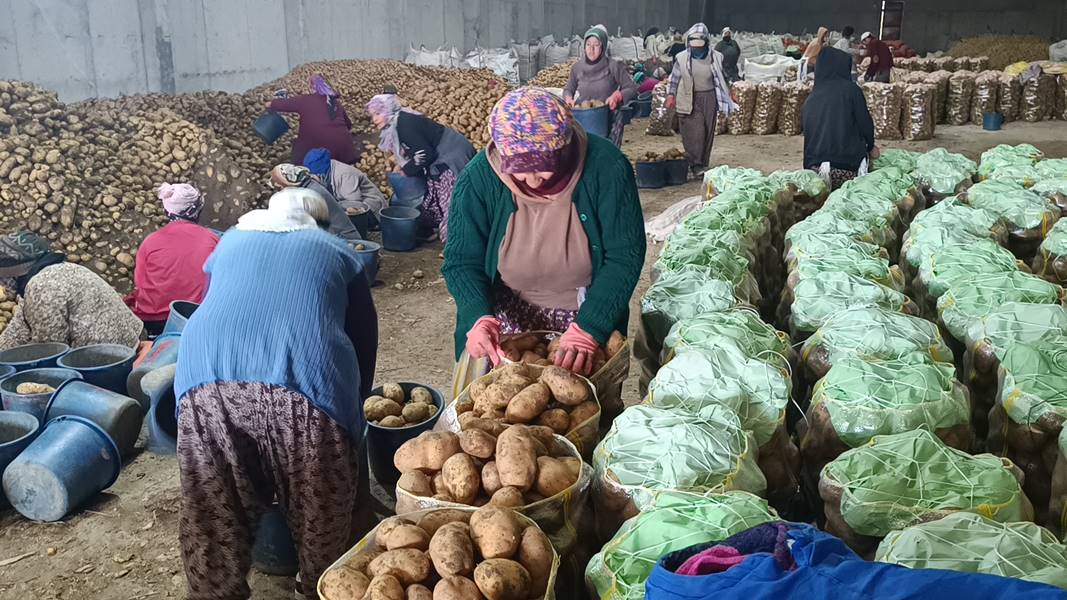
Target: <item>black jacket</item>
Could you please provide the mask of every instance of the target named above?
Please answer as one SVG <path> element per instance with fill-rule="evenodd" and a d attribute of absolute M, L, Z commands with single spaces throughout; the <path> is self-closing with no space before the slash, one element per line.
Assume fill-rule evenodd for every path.
<path fill-rule="evenodd" d="M 874 127 L 863 93 L 851 78 L 852 56 L 844 52 L 831 48 L 824 48 L 818 55 L 814 89 L 807 99 L 802 110 L 804 141 L 804 168 L 817 168 L 824 162 L 829 161 L 832 168 L 856 171 L 874 146 Z"/>
<path fill-rule="evenodd" d="M 396 127 L 398 140 L 405 155 L 409 160 L 403 167 L 403 171 L 408 177 L 426 176 L 428 167 L 437 161 L 437 146 L 441 141 L 445 127 L 425 116 L 403 111 L 398 114 Z M 414 156 L 417 151 L 423 151 L 426 155 L 426 161 L 421 165 L 415 165 Z"/>

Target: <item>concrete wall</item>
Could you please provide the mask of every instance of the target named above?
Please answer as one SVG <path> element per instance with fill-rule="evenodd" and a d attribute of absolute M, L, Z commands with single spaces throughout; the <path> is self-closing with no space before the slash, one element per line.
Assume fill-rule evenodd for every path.
<path fill-rule="evenodd" d="M 342 58 L 402 58 L 409 44 L 453 45 L 467 51 L 475 46 L 500 47 L 511 39 L 526 40 L 550 33 L 560 36 L 583 32 L 590 24 L 603 23 L 613 32 L 620 26 L 625 33 L 653 25 L 687 27 L 699 14 L 706 2 L 699 0 L 0 0 L 0 65 L 0 79 L 26 79 L 58 91 L 63 101 L 151 92 L 185 92 L 209 89 L 239 92 L 282 75 L 296 65 L 315 60 Z"/>

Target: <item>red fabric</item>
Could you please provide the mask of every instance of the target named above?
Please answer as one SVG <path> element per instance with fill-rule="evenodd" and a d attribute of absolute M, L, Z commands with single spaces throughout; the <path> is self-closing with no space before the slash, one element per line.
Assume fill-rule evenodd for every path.
<path fill-rule="evenodd" d="M 326 97 L 315 94 L 310 94 L 293 97 L 274 99 L 269 106 L 271 111 L 297 113 L 300 118 L 297 136 L 293 143 L 291 158 L 292 164 L 303 165 L 304 156 L 311 149 L 321 147 L 328 149 L 333 159 L 348 164 L 355 164 L 359 159 L 351 132 L 351 122 L 339 100 L 334 117 L 330 118 Z"/>
<path fill-rule="evenodd" d="M 872 59 L 867 71 L 867 76 L 873 76 L 878 73 L 886 73 L 891 71 L 893 64 L 893 56 L 889 46 L 880 40 L 872 39 L 868 39 L 867 53 Z M 877 63 L 874 62 L 874 58 L 877 58 Z"/>
<path fill-rule="evenodd" d="M 644 93 L 652 91 L 659 82 L 660 81 L 651 77 L 646 77 L 641 83 L 638 88 L 638 93 Z"/>
<path fill-rule="evenodd" d="M 219 240 L 218 236 L 209 229 L 188 221 L 175 220 L 148 236 L 142 243 L 137 253 L 134 277 L 135 290 L 126 299 L 134 313 L 144 321 L 164 321 L 169 313 L 169 304 L 177 299 L 200 303 L 207 289 L 208 278 L 203 269 L 204 263 L 213 251 Z"/>

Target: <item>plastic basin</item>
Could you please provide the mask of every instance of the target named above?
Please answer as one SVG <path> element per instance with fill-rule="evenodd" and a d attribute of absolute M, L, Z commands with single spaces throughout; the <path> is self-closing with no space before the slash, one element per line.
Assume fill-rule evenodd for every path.
<path fill-rule="evenodd" d="M 1003 114 L 999 112 L 985 112 L 983 115 L 983 130 L 996 131 L 1000 130 L 1004 122 Z"/>
<path fill-rule="evenodd" d="M 55 367 L 59 358 L 71 349 L 67 344 L 59 343 L 34 343 L 13 348 L 0 352 L 0 365 L 9 365 L 15 367 L 17 371 L 50 367 Z"/>
<path fill-rule="evenodd" d="M 664 161 L 665 175 L 666 184 L 672 186 L 685 184 L 688 180 L 689 165 L 687 160 L 683 159 L 672 160 Z"/>
<path fill-rule="evenodd" d="M 572 109 L 575 120 L 589 133 L 598 135 L 602 137 L 607 137 L 610 130 L 610 109 L 606 106 L 602 106 L 595 108 L 576 108 Z"/>
<path fill-rule="evenodd" d="M 420 213 L 417 209 L 400 206 L 391 206 L 382 210 L 380 217 L 383 245 L 386 250 L 402 252 L 413 250 L 417 244 L 417 224 Z"/>
<path fill-rule="evenodd" d="M 184 329 L 187 323 L 200 305 L 190 301 L 179 300 L 171 303 L 169 315 L 164 327 L 162 334 L 173 333 L 181 333 Z"/>
<path fill-rule="evenodd" d="M 148 373 L 163 366 L 176 364 L 180 345 L 181 333 L 169 333 L 159 336 L 153 343 L 151 349 L 145 357 L 131 372 L 127 379 L 126 390 L 128 396 L 138 401 L 146 414 L 150 408 L 150 402 L 148 396 L 142 389 L 142 380 Z"/>
<path fill-rule="evenodd" d="M 443 395 L 433 387 L 417 383 L 399 383 L 407 396 L 414 387 L 423 387 L 430 391 L 438 410 L 436 414 L 425 422 L 398 428 L 381 427 L 372 423 L 368 423 L 367 448 L 370 470 L 379 484 L 385 488 L 390 494 L 395 493 L 395 485 L 400 475 L 394 465 L 393 458 L 396 451 L 403 443 L 434 427 L 444 408 Z M 381 395 L 382 388 L 378 387 L 371 391 L 371 395 Z"/>
<path fill-rule="evenodd" d="M 268 111 L 257 117 L 253 124 L 253 128 L 257 136 L 267 144 L 272 144 L 289 130 L 289 126 L 283 117 L 276 112 Z"/>
<path fill-rule="evenodd" d="M 0 381 L 9 376 L 17 372 L 16 368 L 10 365 L 0 365 Z"/>
<path fill-rule="evenodd" d="M 40 430 L 40 423 L 34 416 L 23 412 L 5 411 L 0 411 L 0 475 L 6 468 L 33 440 Z M 0 506 L 7 501 L 0 488 Z"/>
<path fill-rule="evenodd" d="M 252 566 L 259 572 L 270 575 L 292 577 L 299 571 L 299 563 L 297 551 L 287 522 L 278 504 L 274 503 L 262 514 L 256 530 L 252 552 Z"/>
<path fill-rule="evenodd" d="M 90 420 L 103 429 L 111 438 L 118 448 L 121 456 L 128 457 L 133 450 L 141 429 L 144 413 L 137 401 L 126 396 L 81 380 L 70 380 L 61 385 L 52 396 L 46 412 L 46 420 L 50 421 L 55 418 L 66 415 L 82 417 Z"/>
<path fill-rule="evenodd" d="M 30 382 L 45 384 L 53 388 L 58 388 L 69 380 L 79 380 L 83 378 L 79 372 L 69 369 L 53 367 L 23 371 L 10 376 L 0 382 L 0 397 L 5 411 L 17 411 L 33 415 L 41 424 L 45 424 L 45 416 L 52 393 L 19 394 L 16 390 L 19 384 Z"/>
<path fill-rule="evenodd" d="M 427 192 L 426 182 L 423 178 L 415 177 L 409 177 L 400 173 L 388 173 L 387 178 L 390 186 L 393 190 L 393 196 L 390 202 L 390 206 L 395 206 L 412 208 L 416 208 L 420 206 Z"/>
<path fill-rule="evenodd" d="M 78 371 L 86 382 L 120 394 L 125 394 L 127 379 L 132 370 L 133 363 L 136 358 L 136 350 L 119 344 L 97 344 L 72 350 L 58 360 L 59 367 Z"/>
<path fill-rule="evenodd" d="M 177 436 L 177 408 L 174 387 L 176 364 L 171 364 L 151 371 L 141 380 L 142 390 L 149 396 L 150 408 L 147 417 L 148 436 L 146 449 L 154 454 L 171 455 L 176 454 Z"/>
<path fill-rule="evenodd" d="M 624 125 L 629 125 L 634 117 L 635 111 L 635 107 L 633 101 L 624 106 L 619 109 Z"/>
<path fill-rule="evenodd" d="M 38 521 L 58 521 L 84 502 L 110 486 L 116 481 L 121 469 L 121 459 L 115 443 L 106 432 L 90 420 L 75 416 L 61 416 L 49 422 L 33 442 L 7 466 L 3 475 L 3 489 L 11 505 L 26 518 Z"/>
<path fill-rule="evenodd" d="M 368 280 L 369 285 L 373 286 L 376 280 L 379 269 L 379 264 L 381 245 L 374 242 L 363 240 L 352 240 L 350 243 L 363 267 L 364 272 Z M 365 248 L 361 250 L 355 247 L 362 244 Z"/>
<path fill-rule="evenodd" d="M 635 162 L 635 175 L 638 188 L 647 189 L 655 189 L 664 187 L 666 185 L 667 175 L 665 162 L 661 161 L 655 162 Z"/>

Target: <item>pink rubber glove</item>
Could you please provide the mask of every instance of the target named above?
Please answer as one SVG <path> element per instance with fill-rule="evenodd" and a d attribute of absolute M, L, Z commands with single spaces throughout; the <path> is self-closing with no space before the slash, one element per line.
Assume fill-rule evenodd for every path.
<path fill-rule="evenodd" d="M 594 354 L 599 347 L 597 341 L 589 334 L 580 328 L 576 323 L 572 323 L 561 336 L 559 346 L 556 352 L 554 361 L 555 365 L 564 368 L 581 375 L 589 375 L 593 365 Z"/>
<path fill-rule="evenodd" d="M 466 350 L 472 358 L 488 358 L 494 367 L 498 366 L 501 362 L 502 351 L 499 344 L 500 340 L 500 323 L 496 318 L 489 316 L 484 316 L 477 321 L 467 334 Z"/>
<path fill-rule="evenodd" d="M 622 93 L 617 90 L 608 98 L 607 102 L 611 110 L 616 110 L 622 102 L 623 98 Z"/>
<path fill-rule="evenodd" d="M 672 95 L 668 95 L 665 102 L 665 107 L 669 110 L 675 108 L 676 104 L 676 98 Z"/>

